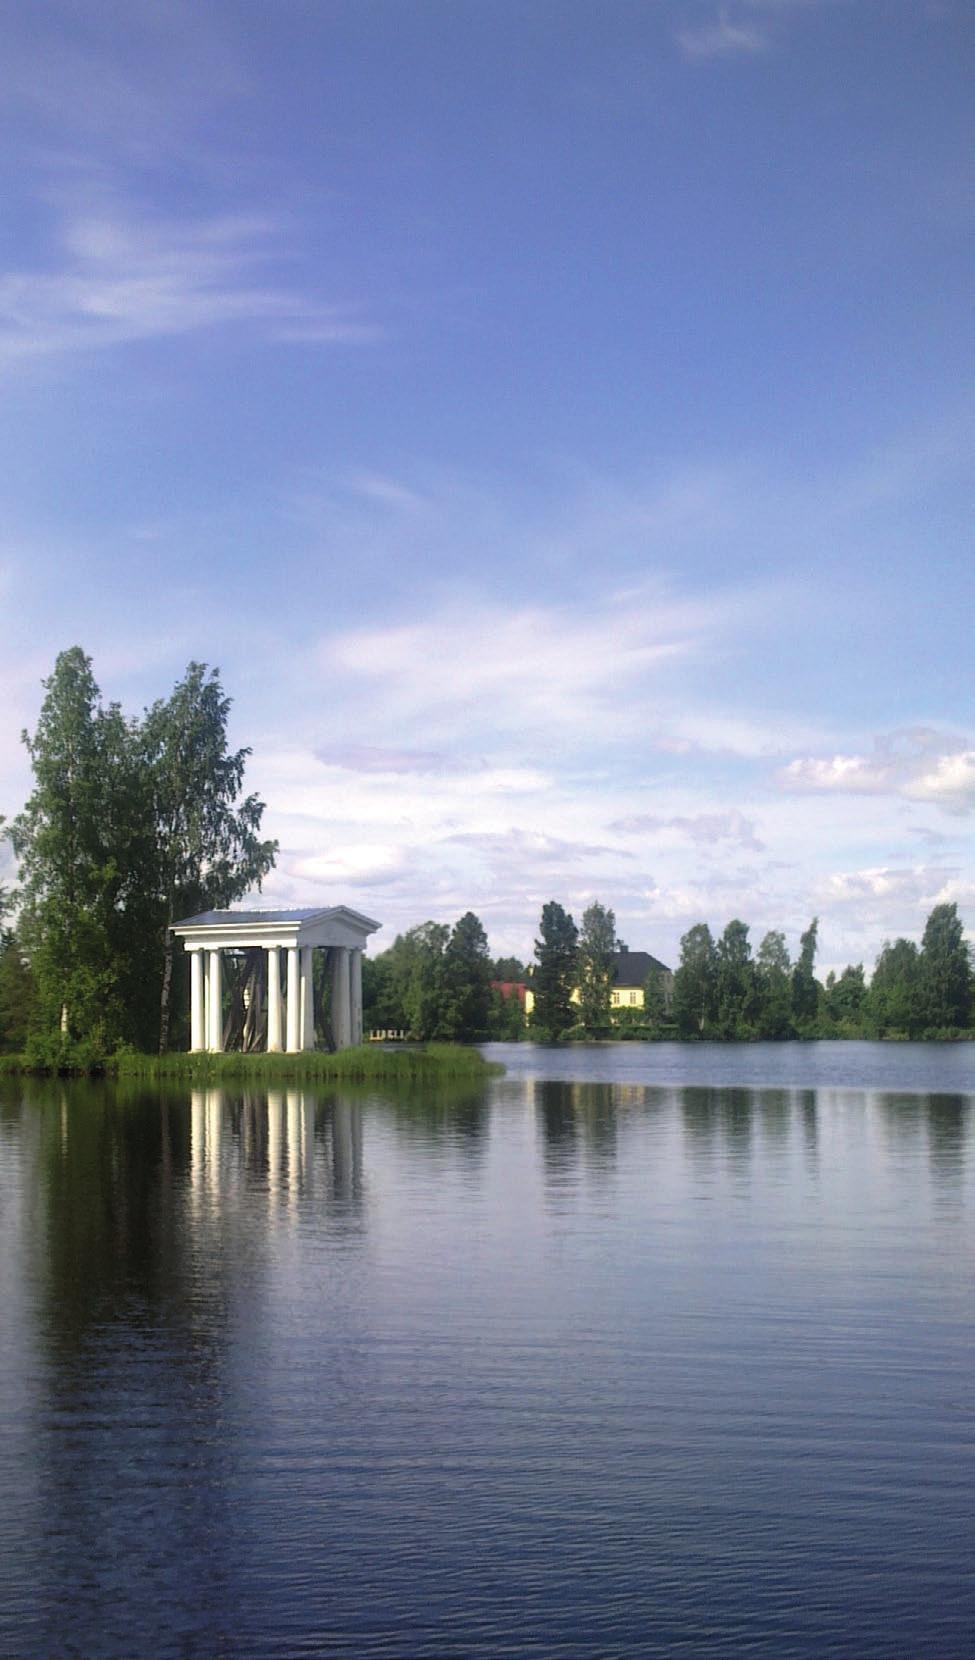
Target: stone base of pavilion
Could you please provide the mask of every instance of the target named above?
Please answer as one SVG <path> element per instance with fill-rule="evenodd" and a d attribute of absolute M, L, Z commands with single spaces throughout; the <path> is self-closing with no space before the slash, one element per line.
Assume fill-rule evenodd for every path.
<path fill-rule="evenodd" d="M 253 981 L 266 989 L 266 1011 L 250 1008 L 252 1037 L 257 1013 L 268 1052 L 298 1052 L 315 1048 L 314 983 L 314 952 L 326 952 L 333 1047 L 341 1049 L 362 1043 L 362 958 L 368 936 L 378 930 L 380 924 L 344 906 L 325 909 L 211 911 L 177 922 L 172 931 L 190 955 L 190 1051 L 222 1051 L 225 1046 L 223 967 L 225 953 L 259 955 L 264 972 Z"/>

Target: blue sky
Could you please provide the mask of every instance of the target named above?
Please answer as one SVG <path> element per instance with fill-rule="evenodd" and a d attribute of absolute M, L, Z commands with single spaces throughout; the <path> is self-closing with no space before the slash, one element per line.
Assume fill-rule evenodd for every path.
<path fill-rule="evenodd" d="M 627 943 L 676 962 L 680 935 L 697 920 L 784 927 L 792 947 L 812 914 L 821 915 L 821 967 L 872 958 L 886 936 L 918 933 L 932 904 L 952 898 L 974 926 L 975 731 L 971 679 L 975 176 L 975 11 L 961 0 L 729 0 L 729 4 L 547 0 L 279 0 L 275 3 L 0 3 L 3 219 L 0 223 L 1 812 L 15 813 L 30 787 L 20 728 L 35 724 L 43 678 L 62 647 L 83 644 L 104 692 L 134 712 L 169 688 L 192 657 L 220 667 L 281 854 L 267 902 L 352 903 L 396 929 L 475 908 L 496 949 L 529 953 L 543 901 L 611 903 Z"/>

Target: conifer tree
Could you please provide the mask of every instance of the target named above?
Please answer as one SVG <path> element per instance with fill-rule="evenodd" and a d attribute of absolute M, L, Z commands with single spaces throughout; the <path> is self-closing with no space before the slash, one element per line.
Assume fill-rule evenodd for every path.
<path fill-rule="evenodd" d="M 534 1008 L 532 1014 L 532 1025 L 551 1038 L 557 1038 L 572 1024 L 573 1014 L 571 996 L 576 980 L 578 931 L 573 919 L 558 902 L 551 900 L 544 905 L 541 914 L 539 938 L 535 942 L 535 967 L 533 977 Z"/>

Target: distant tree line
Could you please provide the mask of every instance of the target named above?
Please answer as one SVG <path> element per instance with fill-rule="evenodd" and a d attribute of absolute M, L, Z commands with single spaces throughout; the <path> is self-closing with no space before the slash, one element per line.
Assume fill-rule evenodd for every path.
<path fill-rule="evenodd" d="M 529 1029 L 535 1038 L 609 1035 L 616 1027 L 610 1010 L 614 960 L 622 945 L 617 939 L 614 913 L 597 902 L 586 908 L 579 927 L 559 903 L 553 900 L 543 906 L 532 966 L 512 957 L 491 959 L 486 932 L 479 918 L 469 911 L 451 927 L 430 920 L 397 937 L 390 949 L 364 962 L 364 1010 L 367 1027 L 381 1031 L 400 1031 L 416 1039 L 465 1041 L 517 1039 Z M 535 1003 L 528 1027 L 522 992 L 529 986 Z"/>
<path fill-rule="evenodd" d="M 684 1038 L 750 1039 L 757 1038 L 896 1038 L 949 1037 L 971 1032 L 973 1024 L 973 981 L 970 950 L 954 903 L 937 905 L 928 917 L 920 947 L 903 937 L 883 945 L 868 985 L 862 962 L 817 980 L 814 972 L 819 922 L 815 917 L 800 938 L 798 957 L 791 961 L 782 932 L 767 932 L 753 957 L 747 924 L 732 919 L 716 941 L 707 924 L 697 924 L 682 937 L 680 962 L 674 976 L 673 1013 L 678 1035 Z"/>
<path fill-rule="evenodd" d="M 491 959 L 486 929 L 474 912 L 466 912 L 452 927 L 429 920 L 396 937 L 391 948 L 363 961 L 363 993 L 364 1019 L 367 1030 L 401 1033 L 421 1041 L 466 1041 L 501 1040 L 524 1035 L 524 1010 L 516 985 L 524 985 L 525 966 L 516 958 Z M 507 995 L 499 989 L 501 983 L 509 987 Z"/>
<path fill-rule="evenodd" d="M 264 804 L 254 795 L 241 797 L 247 749 L 228 750 L 227 723 L 230 706 L 216 671 L 192 662 L 171 693 L 131 720 L 116 703 L 103 705 L 90 660 L 78 646 L 61 653 L 48 680 L 36 731 L 22 734 L 31 759 L 35 787 L 22 811 L 3 830 L 19 863 L 17 892 L 0 897 L 0 1050 L 23 1052 L 40 1064 L 89 1063 L 127 1043 L 139 1049 L 166 1048 L 174 1038 L 183 1041 L 185 994 L 183 952 L 174 954 L 170 925 L 184 915 L 227 906 L 260 883 L 274 863 L 277 843 L 260 838 Z"/>
<path fill-rule="evenodd" d="M 543 906 L 531 965 L 510 958 L 491 960 L 485 929 L 470 911 L 451 927 L 429 921 L 398 937 L 391 948 L 365 964 L 364 988 L 367 1023 L 422 1039 L 512 1039 L 527 1035 L 542 1040 L 615 1037 L 739 1040 L 801 1038 L 914 1038 L 974 1034 L 973 981 L 970 953 L 955 904 L 938 905 L 929 915 L 920 947 L 903 937 L 883 946 L 868 985 L 862 963 L 819 979 L 815 973 L 819 925 L 815 917 L 800 938 L 797 956 L 792 960 L 782 931 L 766 932 L 753 956 L 747 923 L 734 918 L 716 940 L 707 924 L 696 924 L 683 937 L 670 1002 L 660 973 L 651 971 L 643 988 L 643 1008 L 612 1008 L 615 960 L 628 947 L 617 937 L 614 912 L 596 901 L 585 909 L 579 925 L 560 903 L 552 899 Z M 501 982 L 526 982 L 534 1001 L 527 1024 L 519 996 L 500 993 Z"/>

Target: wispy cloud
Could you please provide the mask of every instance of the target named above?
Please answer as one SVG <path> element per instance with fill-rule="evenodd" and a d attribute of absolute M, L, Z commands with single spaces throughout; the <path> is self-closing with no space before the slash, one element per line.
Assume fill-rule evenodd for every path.
<path fill-rule="evenodd" d="M 668 818 L 652 814 L 637 814 L 612 822 L 610 829 L 632 835 L 665 835 L 669 832 L 696 845 L 710 846 L 717 842 L 730 842 L 750 851 L 765 852 L 765 844 L 758 838 L 753 821 L 736 809 L 727 811 L 672 816 Z"/>
<path fill-rule="evenodd" d="M 680 49 L 688 59 L 699 61 L 740 56 L 754 56 L 769 50 L 770 40 L 767 30 L 754 20 L 733 21 L 726 12 L 721 12 L 718 17 L 703 23 L 682 28 L 676 31 L 675 38 Z"/>
<path fill-rule="evenodd" d="M 179 220 L 124 214 L 114 205 L 67 217 L 61 228 L 58 249 L 45 268 L 0 271 L 0 361 L 112 347 L 136 341 L 169 337 L 236 324 L 256 325 L 265 339 L 318 341 L 348 345 L 376 339 L 376 329 L 320 299 L 279 282 L 272 269 L 285 250 L 284 227 L 270 216 L 238 214 Z"/>
<path fill-rule="evenodd" d="M 516 737 L 522 746 L 540 737 L 576 748 L 589 737 L 611 745 L 646 727 L 646 714 L 636 697 L 640 689 L 666 676 L 676 663 L 694 658 L 721 629 L 733 602 L 716 593 L 697 600 L 670 596 L 657 584 L 613 593 L 588 608 L 538 604 L 504 605 L 469 596 L 445 601 L 414 622 L 376 629 L 355 629 L 323 641 L 317 654 L 318 671 L 326 682 L 339 675 L 356 683 L 375 719 L 402 732 L 423 730 L 440 745 L 461 738 L 467 746 Z"/>
<path fill-rule="evenodd" d="M 618 846 L 580 841 L 573 841 L 541 832 L 512 829 L 504 832 L 460 832 L 445 838 L 448 843 L 505 860 L 511 859 L 528 860 L 532 865 L 559 864 L 609 856 L 628 859 L 633 856 Z"/>

